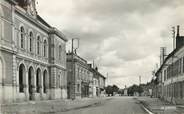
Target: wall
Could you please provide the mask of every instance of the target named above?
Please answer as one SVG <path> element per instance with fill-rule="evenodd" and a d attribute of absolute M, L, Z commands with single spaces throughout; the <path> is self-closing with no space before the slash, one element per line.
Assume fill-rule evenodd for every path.
<path fill-rule="evenodd" d="M 181 49 L 176 52 L 174 56 L 173 60 L 172 62 L 172 57 L 169 58 L 165 64 L 167 64 L 167 67 L 164 67 L 161 72 L 163 74 L 159 76 L 163 76 L 162 77 L 163 86 L 159 86 L 158 90 L 160 90 L 161 88 L 162 92 L 163 98 L 168 101 L 177 104 L 184 104 L 184 89 L 183 91 L 184 85 L 184 57 L 184 47 L 181 48 Z M 175 66 L 169 70 L 168 69 L 168 65 L 171 65 L 171 63 L 177 63 L 177 66 Z M 167 70 L 167 73 L 164 73 L 165 70 Z M 179 62 L 179 63 L 176 62 L 180 61 Z M 170 74 L 170 75 L 168 74 L 169 72 Z"/>

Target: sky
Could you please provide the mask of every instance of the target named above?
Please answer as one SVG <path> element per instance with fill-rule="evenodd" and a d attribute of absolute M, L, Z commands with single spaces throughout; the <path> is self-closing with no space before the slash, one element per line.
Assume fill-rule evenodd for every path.
<path fill-rule="evenodd" d="M 141 76 L 141 83 L 145 83 L 149 82 L 152 78 L 152 72 L 156 67 L 159 62 L 160 51 L 160 47 L 167 47 L 167 53 L 170 53 L 172 50 L 172 27 L 175 26 L 180 25 L 181 31 L 181 35 L 184 30 L 184 1 L 182 0 L 111 0 L 41 0 L 37 0 L 37 6 L 38 14 L 46 21 L 51 25 L 57 28 L 63 32 L 69 40 L 67 44 L 67 52 L 71 45 L 70 38 L 80 38 L 80 43 L 78 51 L 77 49 L 77 54 L 88 61 L 90 64 L 93 61 L 103 75 L 107 77 L 107 84 L 110 85 L 115 84 L 121 88 L 135 84 L 139 84 L 139 76 Z"/>

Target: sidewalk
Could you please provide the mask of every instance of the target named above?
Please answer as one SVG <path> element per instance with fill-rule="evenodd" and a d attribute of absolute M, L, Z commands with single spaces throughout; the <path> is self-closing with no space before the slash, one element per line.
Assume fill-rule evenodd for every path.
<path fill-rule="evenodd" d="M 2 105 L 2 114 L 48 114 L 58 112 L 62 112 L 70 110 L 74 110 L 75 109 L 88 107 L 93 105 L 97 105 L 102 103 L 111 98 L 103 97 L 99 97 L 101 98 L 88 98 L 73 100 L 59 100 L 41 101 L 33 101 L 22 103 L 16 103 L 8 105 Z"/>
<path fill-rule="evenodd" d="M 178 108 L 178 106 L 167 103 L 169 102 L 164 102 L 157 98 L 143 97 L 137 97 L 136 99 L 147 109 L 154 114 L 184 114 L 183 111 Z"/>

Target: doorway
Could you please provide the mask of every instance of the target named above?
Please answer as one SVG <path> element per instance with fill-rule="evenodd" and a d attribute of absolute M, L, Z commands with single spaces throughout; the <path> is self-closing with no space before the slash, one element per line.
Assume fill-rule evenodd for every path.
<path fill-rule="evenodd" d="M 34 80 L 33 82 L 34 76 L 34 71 L 32 67 L 29 68 L 28 79 L 28 85 L 29 89 L 28 87 L 29 91 L 28 89 L 29 93 L 29 100 L 33 100 L 33 90 Z"/>

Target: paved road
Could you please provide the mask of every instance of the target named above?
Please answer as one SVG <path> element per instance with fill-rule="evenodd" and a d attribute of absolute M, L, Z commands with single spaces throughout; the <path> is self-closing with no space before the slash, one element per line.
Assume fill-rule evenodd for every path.
<path fill-rule="evenodd" d="M 130 97 L 115 97 L 110 100 L 103 102 L 105 103 L 99 104 L 98 104 L 95 106 L 88 107 L 80 109 L 72 110 L 71 111 L 56 113 L 59 114 L 148 114 L 134 98 Z"/>

